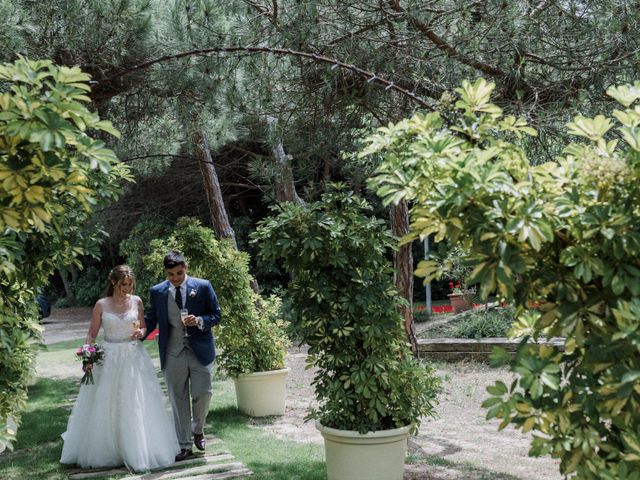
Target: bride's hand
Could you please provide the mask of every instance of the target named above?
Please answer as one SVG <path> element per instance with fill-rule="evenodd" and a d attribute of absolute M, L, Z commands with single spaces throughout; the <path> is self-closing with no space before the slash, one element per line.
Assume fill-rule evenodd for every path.
<path fill-rule="evenodd" d="M 93 364 L 94 363 L 88 362 L 84 362 L 82 368 L 83 372 L 87 373 L 88 372 L 92 370 Z"/>
<path fill-rule="evenodd" d="M 146 333 L 146 328 L 142 328 L 134 330 L 131 336 L 132 339 L 139 339 L 143 338 Z"/>

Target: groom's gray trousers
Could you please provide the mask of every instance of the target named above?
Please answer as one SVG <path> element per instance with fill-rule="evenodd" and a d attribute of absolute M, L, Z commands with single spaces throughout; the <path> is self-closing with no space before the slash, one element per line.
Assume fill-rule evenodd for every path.
<path fill-rule="evenodd" d="M 212 380 L 213 362 L 208 365 L 202 365 L 198 360 L 188 344 L 188 339 L 183 337 L 183 332 L 179 310 L 169 294 L 168 311 L 169 323 L 171 327 L 167 347 L 167 353 L 163 371 L 171 404 L 178 441 L 181 449 L 191 449 L 193 444 L 192 433 L 201 434 L 205 424 L 212 395 Z"/>

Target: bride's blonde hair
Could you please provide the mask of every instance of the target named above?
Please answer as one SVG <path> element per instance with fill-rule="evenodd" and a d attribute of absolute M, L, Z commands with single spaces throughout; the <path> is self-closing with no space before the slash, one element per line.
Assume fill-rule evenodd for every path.
<path fill-rule="evenodd" d="M 105 294 L 108 297 L 113 295 L 116 286 L 120 284 L 126 278 L 130 278 L 132 282 L 132 292 L 135 288 L 135 276 L 132 269 L 127 265 L 122 264 L 115 267 L 109 272 L 108 279 L 108 283 Z"/>

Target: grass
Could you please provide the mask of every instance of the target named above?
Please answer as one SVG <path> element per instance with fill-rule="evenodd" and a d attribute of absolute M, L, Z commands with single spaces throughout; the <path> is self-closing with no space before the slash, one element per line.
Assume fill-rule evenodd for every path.
<path fill-rule="evenodd" d="M 441 467 L 449 469 L 453 469 L 464 474 L 464 478 L 471 480 L 522 480 L 521 477 L 517 477 L 512 475 L 493 471 L 483 468 L 478 467 L 468 462 L 455 462 L 433 455 L 409 455 L 406 460 L 406 464 L 425 464 L 434 467 Z"/>
<path fill-rule="evenodd" d="M 216 382 L 214 389 L 213 407 L 207 418 L 207 430 L 212 431 L 225 442 L 231 453 L 253 471 L 255 479 L 266 480 L 326 480 L 326 471 L 324 461 L 324 450 L 321 445 L 292 442 L 277 439 L 258 430 L 257 426 L 270 423 L 272 419 L 251 419 L 241 414 L 235 406 L 235 395 L 232 381 Z"/>
<path fill-rule="evenodd" d="M 22 422 L 17 435 L 16 451 L 0 458 L 0 477 L 4 480 L 45 479 L 66 479 L 63 468 L 58 462 L 60 457 L 62 442 L 60 435 L 65 429 L 69 413 L 65 405 L 70 405 L 69 397 L 78 391 L 75 380 L 63 380 L 39 379 L 35 385 L 29 388 L 29 400 L 26 408 L 22 415 Z"/>
<path fill-rule="evenodd" d="M 207 431 L 221 438 L 229 451 L 255 473 L 252 478 L 259 480 L 289 479 L 294 480 L 315 480 L 326 479 L 323 446 L 316 444 L 306 444 L 278 439 L 259 430 L 256 426 L 271 423 L 273 419 L 255 420 L 240 413 L 236 407 L 233 382 L 216 375 L 213 386 L 214 392 L 212 407 L 207 419 Z M 73 400 L 78 390 L 77 379 L 39 378 L 35 385 L 30 387 L 28 404 L 22 416 L 22 423 L 18 432 L 15 452 L 0 456 L 0 479 L 5 480 L 33 480 L 45 479 L 58 480 L 67 479 L 72 468 L 59 463 L 62 446 L 61 434 L 65 431 Z M 52 362 L 72 365 L 78 363 L 73 356 L 74 350 L 82 340 L 75 340 L 56 343 L 42 348 L 38 356 L 38 362 L 46 365 Z M 145 342 L 145 346 L 154 360 L 158 358 L 157 347 L 154 342 Z"/>

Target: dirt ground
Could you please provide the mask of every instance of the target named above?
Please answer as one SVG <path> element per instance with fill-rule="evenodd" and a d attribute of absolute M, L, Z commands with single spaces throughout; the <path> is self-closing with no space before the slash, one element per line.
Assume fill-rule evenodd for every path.
<path fill-rule="evenodd" d="M 437 373 L 443 380 L 443 390 L 438 399 L 437 418 L 424 420 L 418 435 L 409 439 L 409 454 L 412 462 L 406 465 L 404 480 L 561 480 L 557 462 L 549 458 L 532 458 L 527 455 L 530 437 L 510 428 L 498 433 L 496 421 L 486 422 L 485 411 L 479 406 L 488 395 L 484 389 L 498 379 L 509 381 L 509 373 L 474 363 L 457 363 L 453 364 L 438 364 Z M 322 443 L 322 438 L 311 422 L 303 422 L 307 410 L 314 400 L 312 387 L 313 371 L 305 369 L 306 352 L 304 348 L 293 347 L 287 357 L 286 362 L 291 371 L 287 384 L 287 408 L 284 416 L 268 423 L 256 422 L 257 426 L 280 438 L 302 442 Z M 45 319 L 45 343 L 49 344 L 70 339 L 82 339 L 86 334 L 92 309 L 82 308 L 54 310 L 51 317 Z M 38 374 L 42 376 L 66 376 L 64 372 L 51 365 L 38 365 Z"/>

